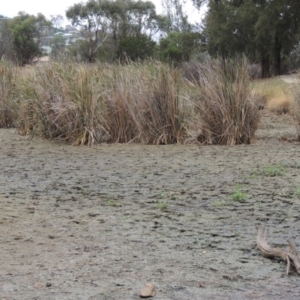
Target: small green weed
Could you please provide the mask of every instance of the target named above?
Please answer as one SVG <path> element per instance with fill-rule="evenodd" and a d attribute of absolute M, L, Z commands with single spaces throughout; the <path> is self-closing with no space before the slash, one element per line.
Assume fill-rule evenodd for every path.
<path fill-rule="evenodd" d="M 162 199 L 168 198 L 167 197 L 167 193 L 163 191 L 162 190 L 159 194 L 159 198 Z"/>
<path fill-rule="evenodd" d="M 232 200 L 236 201 L 241 202 L 245 201 L 246 197 L 247 196 L 245 192 L 242 191 L 240 186 L 237 186 L 235 189 L 234 193 L 233 193 L 230 195 L 232 199 Z"/>
<path fill-rule="evenodd" d="M 156 205 L 157 209 L 163 210 L 167 209 L 167 208 L 169 204 L 166 202 L 160 202 Z"/>
<path fill-rule="evenodd" d="M 118 206 L 118 204 L 114 199 L 110 199 L 108 202 L 108 206 L 113 206 L 114 207 Z"/>
<path fill-rule="evenodd" d="M 300 187 L 299 187 L 296 189 L 294 194 L 299 198 L 300 198 Z"/>
<path fill-rule="evenodd" d="M 272 166 L 267 166 L 263 168 L 262 173 L 263 175 L 271 177 L 280 176 L 285 175 L 283 174 L 287 171 L 286 170 L 282 165 L 276 165 Z"/>
<path fill-rule="evenodd" d="M 217 208 L 218 207 L 226 206 L 227 205 L 226 201 L 216 201 L 212 203 L 212 206 Z"/>

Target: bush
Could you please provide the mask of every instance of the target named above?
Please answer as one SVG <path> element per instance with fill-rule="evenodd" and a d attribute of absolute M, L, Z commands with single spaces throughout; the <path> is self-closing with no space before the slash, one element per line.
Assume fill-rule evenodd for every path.
<path fill-rule="evenodd" d="M 184 62 L 189 61 L 193 54 L 198 50 L 201 45 L 201 36 L 199 33 L 191 32 L 170 32 L 168 36 L 160 40 L 160 55 L 162 60 L 168 62 L 176 64 Z"/>
<path fill-rule="evenodd" d="M 129 36 L 124 38 L 120 40 L 117 51 L 117 57 L 121 59 L 122 61 L 126 61 L 130 60 L 133 61 L 144 60 L 154 55 L 154 53 L 156 46 L 156 42 L 154 41 L 149 37 L 147 35 L 141 34 L 142 35 L 133 36 Z"/>
<path fill-rule="evenodd" d="M 260 116 L 258 108 L 254 102 L 255 97 L 250 89 L 250 79 L 248 73 L 247 62 L 244 58 L 239 60 L 218 60 L 207 63 L 205 67 L 200 71 L 202 75 L 198 82 L 198 99 L 196 105 L 200 118 L 199 122 L 202 133 L 198 136 L 198 140 L 203 143 L 210 144 L 234 145 L 237 144 L 250 144 L 253 138 L 259 122 Z"/>

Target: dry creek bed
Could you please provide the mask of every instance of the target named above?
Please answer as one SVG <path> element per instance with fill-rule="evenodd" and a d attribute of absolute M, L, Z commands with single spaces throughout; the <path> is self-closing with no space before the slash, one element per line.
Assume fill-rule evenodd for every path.
<path fill-rule="evenodd" d="M 298 299 L 300 294 L 300 277 L 294 271 L 287 277 L 285 263 L 277 259 L 263 258 L 256 246 L 256 225 L 262 224 L 270 228 L 269 243 L 278 247 L 285 245 L 288 237 L 292 238 L 300 249 L 300 143 L 277 140 L 281 136 L 291 138 L 296 135 L 290 116 L 276 116 L 265 114 L 257 134 L 256 144 L 248 146 L 210 146 L 188 145 L 155 146 L 135 145 L 103 145 L 92 147 L 73 147 L 40 140 L 32 140 L 18 135 L 12 130 L 0 130 L 0 199 L 1 203 L 0 218 L 0 294 L 2 299 L 139 299 L 139 292 L 148 281 L 157 286 L 157 294 L 154 299 L 186 300 L 205 299 Z M 244 202 L 233 200 L 231 196 L 239 185 L 245 196 Z M 269 176 L 268 171 L 275 167 L 279 168 L 283 173 L 276 176 Z"/>

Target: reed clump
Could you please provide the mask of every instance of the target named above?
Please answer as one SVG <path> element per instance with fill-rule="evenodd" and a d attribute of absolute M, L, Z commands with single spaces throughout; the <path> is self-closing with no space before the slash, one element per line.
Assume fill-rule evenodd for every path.
<path fill-rule="evenodd" d="M 201 132 L 198 137 L 199 141 L 206 144 L 233 145 L 240 144 L 250 144 L 258 127 L 260 116 L 258 107 L 255 103 L 256 97 L 251 90 L 250 85 L 250 80 L 247 67 L 247 62 L 245 59 L 233 60 L 218 60 L 209 62 L 201 70 L 202 75 L 197 82 L 197 87 L 199 92 L 199 96 L 195 104 L 197 112 L 199 115 L 199 125 Z"/>
<path fill-rule="evenodd" d="M 189 81 L 183 76 L 183 71 L 157 61 L 150 60 L 142 63 L 116 64 L 79 64 L 71 61 L 61 62 L 49 62 L 44 65 L 19 68 L 15 75 L 13 68 L 5 71 L 5 85 L 2 99 L 9 103 L 6 118 L 1 116 L 1 124 L 13 124 L 20 134 L 40 137 L 64 142 L 76 145 L 91 145 L 105 142 L 112 143 L 128 143 L 161 144 L 184 143 L 191 140 L 192 132 L 202 131 L 200 135 L 196 135 L 199 141 L 206 143 L 231 145 L 251 142 L 259 121 L 259 114 L 249 87 L 249 79 L 246 65 L 233 61 L 215 61 L 201 66 L 201 71 L 197 83 Z M 12 86 L 12 94 L 8 93 L 8 85 Z"/>
<path fill-rule="evenodd" d="M 17 96 L 17 89 L 16 85 L 17 69 L 10 62 L 6 61 L 2 61 L 0 64 L 0 128 L 8 128 L 13 127 L 15 122 L 17 118 L 17 109 L 18 105 Z"/>

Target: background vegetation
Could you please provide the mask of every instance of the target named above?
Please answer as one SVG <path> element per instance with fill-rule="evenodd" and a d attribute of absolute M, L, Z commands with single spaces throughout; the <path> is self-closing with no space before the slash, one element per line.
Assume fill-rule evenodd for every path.
<path fill-rule="evenodd" d="M 164 14 L 158 14 L 153 3 L 149 1 L 122 0 L 88 1 L 72 5 L 65 13 L 71 24 L 63 27 L 64 17 L 56 14 L 49 21 L 41 14 L 35 16 L 22 12 L 12 19 L 0 16 L 0 75 L 2 79 L 0 89 L 0 127 L 15 126 L 20 133 L 36 135 L 51 139 L 61 140 L 74 144 L 92 144 L 104 142 L 138 142 L 156 144 L 181 143 L 191 139 L 208 144 L 231 144 L 252 143 L 259 121 L 258 109 L 264 107 L 267 94 L 261 92 L 257 85 L 250 82 L 251 78 L 266 77 L 296 70 L 299 64 L 299 36 L 300 5 L 297 1 L 279 0 L 194 0 L 195 8 L 207 5 L 207 13 L 202 23 L 190 23 L 182 2 L 178 0 L 163 0 Z M 274 111 L 288 112 L 294 104 L 294 119 L 299 129 L 299 119 L 295 103 L 287 100 L 285 105 L 279 109 L 274 101 Z M 41 63 L 40 57 L 46 55 L 50 62 L 33 67 L 27 65 Z M 293 94 L 296 100 L 299 98 L 296 90 Z"/>
<path fill-rule="evenodd" d="M 203 55 L 215 58 L 220 57 L 224 59 L 245 55 L 251 64 L 260 66 L 259 74 L 262 78 L 295 70 L 299 67 L 300 15 L 300 2 L 287 0 L 194 0 L 195 10 L 206 5 L 207 11 L 203 20 L 190 20 L 186 12 L 185 3 L 178 0 L 162 0 L 163 14 L 158 14 L 155 6 L 151 1 L 129 0 L 125 1 L 117 0 L 107 0 L 103 1 L 90 0 L 75 4 L 68 9 L 65 16 L 72 25 L 63 27 L 64 17 L 59 15 L 53 15 L 49 21 L 41 14 L 34 16 L 21 12 L 16 17 L 9 19 L 0 15 L 0 59 L 4 57 L 21 65 L 29 64 L 37 57 L 47 53 L 57 60 L 63 57 L 74 57 L 77 61 L 92 62 L 99 60 L 112 63 L 117 60 L 125 62 L 153 58 L 177 64 L 191 60 L 198 61 L 203 59 Z"/>

